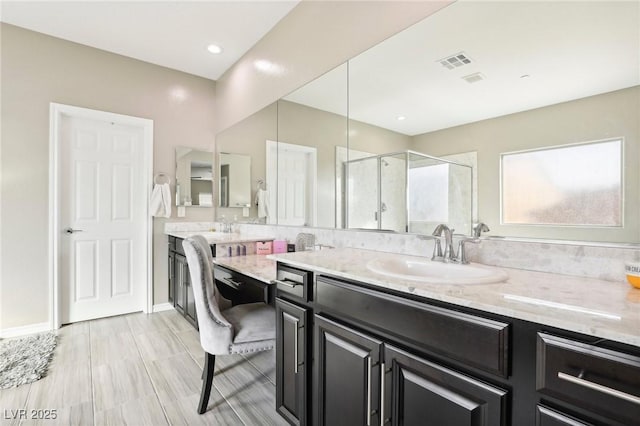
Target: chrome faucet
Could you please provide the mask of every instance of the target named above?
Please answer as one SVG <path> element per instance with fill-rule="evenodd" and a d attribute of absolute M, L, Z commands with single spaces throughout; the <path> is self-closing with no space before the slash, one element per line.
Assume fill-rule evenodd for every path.
<path fill-rule="evenodd" d="M 480 243 L 481 240 L 477 237 L 472 238 L 463 238 L 459 241 L 457 253 L 456 257 L 456 261 L 461 264 L 468 264 L 470 263 L 466 256 L 465 243 L 473 243 L 475 244 Z"/>
<path fill-rule="evenodd" d="M 444 233 L 445 246 L 443 254 L 440 238 L 436 239 L 432 260 L 440 260 L 444 262 L 456 261 L 457 259 L 452 247 L 452 236 L 455 229 L 450 229 L 447 225 L 443 224 L 439 224 L 435 229 L 432 234 L 435 237 L 442 237 Z"/>
<path fill-rule="evenodd" d="M 490 230 L 488 226 L 485 223 L 481 222 L 476 224 L 473 228 L 473 235 L 476 239 L 480 237 L 482 232 L 489 232 Z"/>

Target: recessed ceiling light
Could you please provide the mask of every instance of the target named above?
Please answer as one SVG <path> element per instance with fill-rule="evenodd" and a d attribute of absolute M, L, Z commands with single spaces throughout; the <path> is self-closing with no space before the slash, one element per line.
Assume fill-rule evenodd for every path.
<path fill-rule="evenodd" d="M 221 53 L 223 49 L 219 46 L 215 44 L 210 44 L 207 48 L 208 51 L 213 54 L 219 54 Z"/>
<path fill-rule="evenodd" d="M 406 120 L 406 116 L 404 116 L 400 115 L 402 116 L 398 116 L 395 118 L 399 121 L 401 121 Z"/>

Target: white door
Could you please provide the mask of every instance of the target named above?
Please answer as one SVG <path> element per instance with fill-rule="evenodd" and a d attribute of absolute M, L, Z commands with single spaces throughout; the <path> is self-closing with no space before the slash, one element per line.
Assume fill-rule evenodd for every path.
<path fill-rule="evenodd" d="M 143 310 L 145 303 L 147 276 L 146 182 L 144 172 L 144 132 L 142 127 L 63 115 L 61 119 L 58 179 L 59 185 L 59 254 L 61 323 L 68 323 Z"/>

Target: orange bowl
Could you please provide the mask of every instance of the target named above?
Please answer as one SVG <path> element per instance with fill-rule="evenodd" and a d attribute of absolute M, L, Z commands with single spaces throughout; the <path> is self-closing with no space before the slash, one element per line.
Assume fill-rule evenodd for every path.
<path fill-rule="evenodd" d="M 640 276 L 633 275 L 627 274 L 627 280 L 632 286 L 637 288 L 640 289 Z"/>
<path fill-rule="evenodd" d="M 625 262 L 625 268 L 627 280 L 632 286 L 640 289 L 640 262 Z"/>

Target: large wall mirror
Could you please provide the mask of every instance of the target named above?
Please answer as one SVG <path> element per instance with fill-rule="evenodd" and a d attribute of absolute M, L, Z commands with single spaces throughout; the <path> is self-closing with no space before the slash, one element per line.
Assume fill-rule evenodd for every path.
<path fill-rule="evenodd" d="M 208 207 L 213 207 L 213 153 L 209 151 L 204 151 L 186 147 L 175 147 L 176 169 L 176 186 L 175 201 L 177 206 Z"/>
<path fill-rule="evenodd" d="M 456 223 L 456 232 L 469 234 L 471 222 L 486 222 L 495 236 L 595 242 L 640 243 L 640 76 L 640 5 L 636 2 L 599 1 L 577 2 L 468 2 L 458 1 L 320 77 L 224 132 L 218 140 L 225 144 L 251 140 L 253 177 L 264 177 L 270 205 L 269 217 L 260 218 L 263 222 L 317 227 L 383 229 L 429 234 L 435 222 Z M 451 195 L 464 176 L 465 182 L 464 198 Z M 400 190 L 385 192 L 384 188 L 405 181 Z M 420 202 L 411 202 L 410 191 L 421 193 Z M 389 213 L 396 204 L 405 208 Z M 260 186 L 253 181 L 254 193 Z"/>
<path fill-rule="evenodd" d="M 223 184 L 218 193 L 218 209 L 216 210 L 217 218 L 234 218 L 261 223 L 266 223 L 271 211 L 270 206 L 266 205 L 258 211 L 257 199 L 258 192 L 262 191 L 262 200 L 266 200 L 269 193 L 277 193 L 266 185 L 266 153 L 267 141 L 277 141 L 277 101 L 216 135 L 216 150 L 219 158 L 218 165 L 221 175 L 225 173 L 223 169 L 229 158 L 241 159 L 242 166 L 236 170 L 240 175 L 242 199 L 236 202 L 243 205 L 248 197 L 249 206 L 239 205 L 229 197 L 232 191 Z M 234 185 L 229 180 L 226 185 Z M 244 207 L 240 211 L 238 207 Z"/>
<path fill-rule="evenodd" d="M 343 161 L 346 157 L 348 139 L 347 96 L 348 69 L 347 64 L 343 64 L 278 101 L 278 142 L 272 145 L 277 151 L 277 164 L 274 160 L 275 156 L 268 154 L 268 185 L 278 190 L 271 193 L 271 204 L 275 206 L 271 223 L 329 228 L 340 227 L 340 201 L 343 188 Z"/>
<path fill-rule="evenodd" d="M 640 125 L 640 4 L 636 2 L 457 2 L 349 61 L 349 120 L 389 131 L 388 139 L 395 138 L 398 149 L 407 149 L 439 157 L 454 155 L 475 155 L 477 163 L 477 220 L 488 223 L 492 235 L 551 239 L 640 243 L 640 189 L 638 168 Z M 350 125 L 349 149 L 359 149 L 369 144 Z"/>

